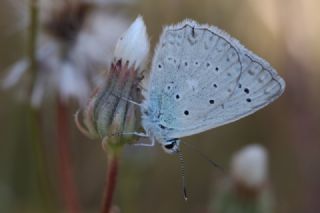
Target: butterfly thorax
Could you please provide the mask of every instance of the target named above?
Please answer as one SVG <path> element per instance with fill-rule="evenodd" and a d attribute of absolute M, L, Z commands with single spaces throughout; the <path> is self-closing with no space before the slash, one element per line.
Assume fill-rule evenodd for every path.
<path fill-rule="evenodd" d="M 148 110 L 148 108 L 142 110 L 142 118 L 141 122 L 143 127 L 148 135 L 152 138 L 153 138 L 162 145 L 163 149 L 168 153 L 172 154 L 173 153 L 177 153 L 179 150 L 180 139 L 176 138 L 172 138 L 168 137 L 170 130 L 172 131 L 172 129 L 168 127 L 166 127 L 160 118 L 159 114 L 160 113 L 155 111 L 150 108 Z"/>

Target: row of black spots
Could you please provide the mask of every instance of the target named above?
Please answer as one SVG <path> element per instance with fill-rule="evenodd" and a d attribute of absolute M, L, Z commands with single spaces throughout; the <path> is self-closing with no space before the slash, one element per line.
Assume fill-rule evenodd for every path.
<path fill-rule="evenodd" d="M 246 87 L 243 89 L 243 91 L 244 93 L 249 94 L 250 93 L 250 89 Z M 241 83 L 239 83 L 238 86 L 239 89 L 242 89 L 243 87 Z"/>
<path fill-rule="evenodd" d="M 243 89 L 243 91 L 245 94 L 249 94 L 250 93 L 250 89 L 246 87 L 246 88 L 243 88 L 244 87 L 243 86 L 240 82 L 238 85 L 238 89 L 242 89 L 242 87 Z M 250 103 L 252 100 L 251 98 L 246 98 L 246 102 Z"/>
<path fill-rule="evenodd" d="M 244 93 L 248 95 L 250 93 L 250 89 L 249 88 L 245 88 L 243 89 Z M 250 103 L 251 101 L 252 103 L 252 99 L 250 98 L 246 98 L 246 102 Z"/>
<path fill-rule="evenodd" d="M 196 61 L 193 62 L 194 65 L 198 67 L 199 67 L 201 63 L 200 62 L 196 60 Z M 184 67 L 187 67 L 191 64 L 187 61 L 184 61 L 183 63 Z M 206 67 L 207 66 L 208 67 L 211 65 L 207 63 Z"/>
<path fill-rule="evenodd" d="M 248 95 L 250 93 L 250 89 L 246 87 L 244 89 L 243 87 L 241 83 L 239 83 L 238 86 L 239 89 L 242 89 L 243 88 L 243 92 Z M 246 102 L 251 103 L 252 101 L 252 99 L 250 98 L 246 98 Z"/>
<path fill-rule="evenodd" d="M 170 63 L 177 64 L 177 62 L 178 62 L 176 58 L 171 57 L 167 57 L 167 59 Z M 158 69 L 161 70 L 162 70 L 164 66 L 163 65 L 162 63 L 158 63 L 157 66 Z M 187 63 L 186 61 L 185 63 Z"/>

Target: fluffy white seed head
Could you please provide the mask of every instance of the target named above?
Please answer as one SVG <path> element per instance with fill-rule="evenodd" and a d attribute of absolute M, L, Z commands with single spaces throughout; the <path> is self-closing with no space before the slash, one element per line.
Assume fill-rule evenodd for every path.
<path fill-rule="evenodd" d="M 231 170 L 233 179 L 249 188 L 257 188 L 264 184 L 267 178 L 268 157 L 265 148 L 260 145 L 254 144 L 246 147 L 237 152 L 233 157 L 231 166 Z"/>
<path fill-rule="evenodd" d="M 47 20 L 61 18 L 61 22 L 55 20 L 54 23 L 62 24 L 56 29 L 70 29 L 64 26 L 64 16 L 54 16 L 53 10 L 60 10 L 68 12 L 62 14 L 69 18 L 68 7 L 74 8 L 85 0 L 78 0 L 67 3 L 63 0 L 54 1 L 46 0 L 42 0 L 40 7 L 41 13 L 39 19 L 41 23 L 38 36 L 36 49 L 37 73 L 34 79 L 31 95 L 31 105 L 36 108 L 40 107 L 45 99 L 57 94 L 62 101 L 75 100 L 81 105 L 84 105 L 87 101 L 91 88 L 102 81 L 101 74 L 111 63 L 114 56 L 114 49 L 117 41 L 121 34 L 128 28 L 129 24 L 127 18 L 122 16 L 109 14 L 104 8 L 99 7 L 92 2 L 93 6 L 90 12 L 86 12 L 83 22 L 78 31 L 73 34 L 71 40 L 58 38 L 44 27 Z M 23 58 L 8 69 L 8 75 L 0 83 L 0 88 L 9 89 L 15 86 L 19 95 L 25 100 L 30 97 L 29 90 L 25 89 L 28 84 L 30 79 L 28 69 L 30 65 L 28 58 Z M 75 17 L 75 22 L 81 22 Z"/>
<path fill-rule="evenodd" d="M 129 67 L 133 65 L 135 69 L 140 68 L 140 70 L 145 63 L 147 59 L 149 51 L 149 41 L 144 22 L 142 17 L 138 16 L 128 29 L 119 39 L 116 45 L 114 55 L 116 60 L 122 59 L 124 61 L 129 61 Z"/>

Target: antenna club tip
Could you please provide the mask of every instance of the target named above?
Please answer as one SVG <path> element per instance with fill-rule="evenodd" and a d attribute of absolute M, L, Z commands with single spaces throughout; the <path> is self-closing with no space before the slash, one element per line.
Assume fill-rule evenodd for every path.
<path fill-rule="evenodd" d="M 187 193 L 185 187 L 183 193 L 184 191 L 184 200 L 187 201 L 188 199 Z"/>

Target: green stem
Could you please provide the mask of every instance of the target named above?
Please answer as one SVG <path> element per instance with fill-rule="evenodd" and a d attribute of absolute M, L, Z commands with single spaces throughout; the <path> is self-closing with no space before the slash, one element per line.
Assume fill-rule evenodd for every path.
<path fill-rule="evenodd" d="M 30 139 L 34 157 L 36 162 L 38 184 L 41 196 L 42 201 L 44 202 L 44 206 L 45 208 L 48 212 L 52 212 L 52 206 L 50 200 L 51 194 L 50 183 L 47 171 L 46 164 L 47 160 L 44 154 L 44 152 L 45 148 L 43 143 L 40 138 L 40 133 L 39 131 L 41 127 L 40 122 L 40 117 L 39 112 L 34 109 L 30 107 L 29 108 L 29 115 L 30 113 L 29 121 L 29 125 Z"/>
<path fill-rule="evenodd" d="M 36 53 L 37 49 L 37 43 L 39 24 L 39 9 L 38 4 L 39 4 L 38 0 L 30 0 L 30 9 L 29 7 L 30 13 L 30 23 L 29 42 L 29 54 L 30 70 L 32 78 L 31 83 L 31 92 L 35 81 L 34 81 L 37 75 L 37 57 Z"/>
<path fill-rule="evenodd" d="M 43 200 L 47 212 L 53 212 L 50 204 L 50 200 L 51 193 L 49 179 L 48 174 L 46 171 L 46 159 L 44 153 L 44 145 L 40 138 L 40 133 L 39 131 L 41 126 L 40 123 L 40 116 L 38 111 L 30 107 L 29 115 L 30 113 L 29 124 L 31 137 L 30 138 L 32 147 L 36 162 L 37 168 L 37 174 L 38 180 L 41 196 Z M 36 50 L 37 46 L 38 28 L 38 15 L 39 11 L 38 4 L 38 0 L 30 0 L 30 5 L 29 9 L 30 17 L 29 45 L 29 59 L 30 65 L 29 70 L 31 73 L 32 79 L 30 83 L 30 92 L 31 92 L 37 72 Z"/>

